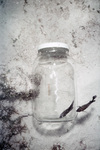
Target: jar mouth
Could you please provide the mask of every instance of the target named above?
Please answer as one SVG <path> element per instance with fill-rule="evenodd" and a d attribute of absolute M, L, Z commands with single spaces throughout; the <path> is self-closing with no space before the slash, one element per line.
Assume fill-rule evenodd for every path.
<path fill-rule="evenodd" d="M 44 53 L 68 53 L 69 51 L 69 49 L 60 47 L 49 47 L 47 48 L 43 48 L 38 50 L 38 53 L 41 53 L 39 52 Z"/>

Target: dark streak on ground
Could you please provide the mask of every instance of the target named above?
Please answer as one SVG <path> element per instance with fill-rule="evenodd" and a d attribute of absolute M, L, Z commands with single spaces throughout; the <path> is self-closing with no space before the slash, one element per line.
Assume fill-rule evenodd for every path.
<path fill-rule="evenodd" d="M 2 81 L 4 80 L 4 82 L 1 82 L 0 85 L 0 101 L 4 100 L 8 100 L 8 101 L 12 102 L 18 99 L 26 101 L 34 99 L 39 95 L 39 90 L 29 90 L 29 92 L 15 92 L 17 91 L 13 88 L 9 86 L 11 85 L 7 85 L 6 81 L 7 79 L 6 80 L 6 75 L 1 76 L 3 75 L 0 76 Z M 36 81 L 38 80 L 34 81 L 38 84 L 40 84 Z"/>
<path fill-rule="evenodd" d="M 98 116 L 99 121 L 100 120 L 100 116 Z"/>
<path fill-rule="evenodd" d="M 22 133 L 26 133 L 27 129 L 26 125 L 25 124 L 23 125 L 21 124 L 22 120 L 24 117 L 28 117 L 30 115 L 25 115 L 15 118 L 17 119 L 12 120 L 11 117 L 14 114 L 18 114 L 17 110 L 13 107 L 15 106 L 3 106 L 3 105 L 0 101 L 0 121 L 2 121 L 2 124 L 0 132 L 0 150 L 16 150 L 16 145 L 12 144 L 11 144 L 10 140 L 14 138 L 16 136 L 20 134 L 21 135 Z M 17 145 L 19 148 L 19 149 L 21 148 L 25 150 L 24 148 L 28 148 L 29 147 L 27 142 L 24 140 L 18 140 L 20 141 L 16 141 Z"/>
<path fill-rule="evenodd" d="M 78 27 L 83 30 L 85 30 L 85 27 L 83 26 Z"/>
<path fill-rule="evenodd" d="M 26 5 L 28 5 L 28 1 L 26 0 L 24 0 L 24 1 L 23 9 L 24 13 L 28 13 L 27 12 L 25 8 Z"/>
<path fill-rule="evenodd" d="M 0 0 L 0 4 L 3 8 L 5 6 L 6 0 Z"/>
<path fill-rule="evenodd" d="M 60 10 L 63 11 L 63 7 L 60 7 Z"/>
<path fill-rule="evenodd" d="M 3 0 L 0 0 L 0 5 L 4 4 L 3 3 Z"/>
<path fill-rule="evenodd" d="M 27 128 L 26 124 L 23 125 L 22 123 L 22 119 L 25 117 L 28 117 L 33 115 L 31 114 L 26 115 L 18 116 L 19 115 L 18 111 L 16 109 L 13 105 L 14 101 L 19 100 L 27 101 L 29 100 L 33 100 L 38 96 L 39 92 L 38 90 L 30 90 L 28 93 L 22 92 L 17 93 L 15 89 L 11 87 L 9 86 L 11 85 L 7 85 L 7 79 L 6 74 L 1 74 L 0 77 L 0 122 L 2 122 L 1 126 L 0 127 L 0 150 L 16 150 L 16 145 L 19 150 L 23 150 L 30 149 L 30 146 L 28 142 L 24 139 L 19 139 L 19 141 L 16 137 L 17 135 L 21 135 L 22 133 L 26 133 L 28 129 Z M 12 121 L 12 115 L 14 115 L 18 117 Z M 11 142 L 15 137 L 15 143 L 12 144 Z M 5 104 L 9 102 L 9 104 L 7 105 Z M 35 82 L 38 84 L 40 83 Z"/>
<path fill-rule="evenodd" d="M 62 146 L 58 144 L 54 144 L 51 150 L 65 150 L 63 146 L 62 148 Z"/>
<path fill-rule="evenodd" d="M 82 150 L 86 150 L 87 149 L 87 145 L 83 143 L 85 142 L 82 140 L 81 139 L 79 143 L 82 148 Z"/>
<path fill-rule="evenodd" d="M 57 5 L 60 5 L 60 3 L 57 3 Z"/>
<path fill-rule="evenodd" d="M 23 3 L 28 4 L 28 1 L 26 0 L 23 1 L 25 2 Z"/>
<path fill-rule="evenodd" d="M 77 46 L 75 38 L 76 38 L 75 35 L 75 31 L 72 31 L 72 42 L 75 48 L 77 48 Z"/>
<path fill-rule="evenodd" d="M 71 4 L 72 4 L 71 0 L 70 3 Z"/>
<path fill-rule="evenodd" d="M 100 10 L 97 10 L 98 13 L 100 13 Z"/>

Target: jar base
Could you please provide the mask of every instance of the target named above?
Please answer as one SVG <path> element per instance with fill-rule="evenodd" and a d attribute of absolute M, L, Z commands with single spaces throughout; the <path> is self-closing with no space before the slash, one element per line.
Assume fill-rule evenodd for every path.
<path fill-rule="evenodd" d="M 39 122 L 44 123 L 49 123 L 47 122 L 51 123 L 55 123 L 66 122 L 71 122 L 76 119 L 77 115 L 77 112 L 75 116 L 74 114 L 74 116 L 69 118 L 69 117 L 66 116 L 62 118 L 50 118 L 42 117 L 38 117 L 36 116 L 38 115 L 34 114 L 34 118 Z"/>
<path fill-rule="evenodd" d="M 76 119 L 70 121 L 62 122 L 43 122 L 37 121 L 34 117 L 33 121 L 34 119 L 33 123 L 35 127 L 36 130 L 43 135 L 43 134 L 46 135 L 54 135 L 52 136 L 57 135 L 59 136 L 68 132 L 72 129 L 75 123 L 75 121 Z"/>

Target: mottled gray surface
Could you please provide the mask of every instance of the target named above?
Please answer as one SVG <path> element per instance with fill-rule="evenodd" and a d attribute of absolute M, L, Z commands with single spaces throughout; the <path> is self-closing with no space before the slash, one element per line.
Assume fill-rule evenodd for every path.
<path fill-rule="evenodd" d="M 35 58 L 37 54 L 37 48 L 39 44 L 46 42 L 55 42 L 55 41 L 67 43 L 69 46 L 71 59 L 70 60 L 75 68 L 77 80 L 78 106 L 83 104 L 87 102 L 91 99 L 93 95 L 97 95 L 96 102 L 91 105 L 92 106 L 85 111 L 87 112 L 80 113 L 76 124 L 71 131 L 63 135 L 52 136 L 45 134 L 45 135 L 38 133 L 33 126 L 31 116 L 23 117 L 22 126 L 25 125 L 28 127 L 25 133 L 19 134 L 10 139 L 10 143 L 13 143 L 13 147 L 17 150 L 21 149 L 18 145 L 17 141 L 27 141 L 28 146 L 23 149 L 36 150 L 60 150 L 62 146 L 62 150 L 100 150 L 100 0 L 34 0 L 0 0 L 0 73 L 6 73 L 6 85 L 8 85 L 12 88 L 18 93 L 22 92 L 22 96 L 24 92 L 26 93 L 32 88 L 31 81 L 32 66 Z M 31 101 L 24 101 L 25 96 L 23 96 L 23 100 L 16 100 L 10 103 L 6 100 L 4 101 L 0 101 L 0 109 L 2 110 L 4 106 L 14 106 L 19 114 L 14 113 L 10 119 L 14 119 L 19 116 L 32 113 L 32 107 Z M 9 121 L 5 123 L 0 120 L 0 127 L 6 129 L 9 125 Z M 0 78 L 0 83 L 2 83 L 4 79 L 2 76 L 3 80 Z M 2 135 L 7 135 L 8 129 L 6 132 Z M 52 145 L 57 145 L 58 149 Z M 0 93 L 2 96 L 2 89 Z"/>

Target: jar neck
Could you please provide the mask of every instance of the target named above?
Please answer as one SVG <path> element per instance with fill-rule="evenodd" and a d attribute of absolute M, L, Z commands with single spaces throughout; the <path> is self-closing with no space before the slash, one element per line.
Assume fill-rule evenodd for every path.
<path fill-rule="evenodd" d="M 52 47 L 54 48 L 45 48 L 38 51 L 38 55 L 40 63 L 58 63 L 56 64 L 60 63 L 64 63 L 66 60 L 68 56 L 68 50 L 64 48 L 60 48 L 56 47 L 57 48 Z"/>
<path fill-rule="evenodd" d="M 53 47 L 51 48 L 45 48 L 38 51 L 38 55 L 41 57 L 48 57 L 61 58 L 67 58 L 68 54 L 68 50 L 64 48 L 60 48 L 54 47 L 56 48 Z"/>

